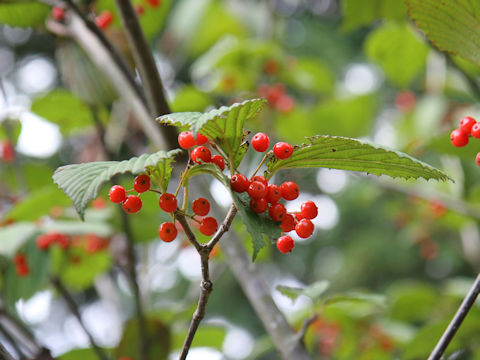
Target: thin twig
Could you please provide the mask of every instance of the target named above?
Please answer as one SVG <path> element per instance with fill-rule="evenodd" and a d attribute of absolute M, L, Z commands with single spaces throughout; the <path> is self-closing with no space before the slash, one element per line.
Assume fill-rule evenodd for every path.
<path fill-rule="evenodd" d="M 232 204 L 224 220 L 217 231 L 206 245 L 211 252 L 212 248 L 216 245 L 223 235 L 224 233 L 228 231 L 237 213 L 237 209 L 233 203 Z"/>
<path fill-rule="evenodd" d="M 190 243 L 194 246 L 198 253 L 200 253 L 204 250 L 202 250 L 202 246 L 197 240 L 195 235 L 191 229 L 184 215 L 178 211 L 175 213 L 175 217 L 179 222 L 181 224 L 186 236 Z"/>
<path fill-rule="evenodd" d="M 298 332 L 298 340 L 299 342 L 304 343 L 304 338 L 309 327 L 312 324 L 318 319 L 319 315 L 318 313 L 313 313 L 311 316 L 304 320 L 304 321 L 301 328 Z"/>
<path fill-rule="evenodd" d="M 26 349 L 26 350 L 32 354 L 38 354 L 42 352 L 42 348 L 36 341 L 36 340 L 28 327 L 25 326 L 19 319 L 12 315 L 4 308 L 0 306 L 0 322 L 5 329 L 14 335 L 14 337 L 18 339 Z"/>
<path fill-rule="evenodd" d="M 0 358 L 3 360 L 16 360 L 13 357 L 6 349 L 3 345 L 3 344 L 0 343 Z"/>
<path fill-rule="evenodd" d="M 86 327 L 81 317 L 78 306 L 72 296 L 62 283 L 59 278 L 52 278 L 51 282 L 57 291 L 58 291 L 65 301 L 71 312 L 77 320 L 88 338 L 91 346 L 97 355 L 99 359 L 104 360 L 108 360 L 107 356 L 103 349 L 98 346 L 94 339 L 92 335 Z"/>
<path fill-rule="evenodd" d="M 10 332 L 0 323 L 0 332 L 4 337 L 12 346 L 15 350 L 21 360 L 27 359 L 26 358 L 26 357 L 19 345 Z"/>
<path fill-rule="evenodd" d="M 427 360 L 439 360 L 443 354 L 470 310 L 475 302 L 480 292 L 480 275 L 479 273 L 471 288 L 445 331 L 432 352 Z"/>

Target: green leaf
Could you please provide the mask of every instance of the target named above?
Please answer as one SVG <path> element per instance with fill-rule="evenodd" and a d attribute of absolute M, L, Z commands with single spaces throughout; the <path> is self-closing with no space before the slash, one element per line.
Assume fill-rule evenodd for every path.
<path fill-rule="evenodd" d="M 364 172 L 375 175 L 387 175 L 394 178 L 399 177 L 407 179 L 412 178 L 419 178 L 441 180 L 451 180 L 448 176 L 439 170 L 404 153 L 392 150 L 363 141 L 349 138 L 323 135 L 308 138 L 309 142 L 296 147 L 291 157 L 284 160 L 278 160 L 272 156 L 267 164 L 268 170 L 268 179 L 276 172 L 283 169 L 308 168 L 320 167 Z"/>
<path fill-rule="evenodd" d="M 317 94 L 328 94 L 333 91 L 335 84 L 335 77 L 331 70 L 324 64 L 315 58 L 301 57 L 295 60 L 292 65 L 288 67 L 288 69 L 280 74 L 283 81 L 297 88 Z"/>
<path fill-rule="evenodd" d="M 236 168 L 245 154 L 246 149 L 242 144 L 245 138 L 244 122 L 250 120 L 255 117 L 262 108 L 266 101 L 262 99 L 252 99 L 240 103 L 236 103 L 228 107 L 224 106 L 210 111 L 206 113 L 192 112 L 186 112 L 167 114 L 156 119 L 161 123 L 190 128 L 195 133 L 200 132 L 216 143 L 220 148 L 229 158 L 230 163 Z"/>
<path fill-rule="evenodd" d="M 33 223 L 29 222 L 19 222 L 8 226 L 0 227 L 0 254 L 10 257 L 12 257 L 21 246 L 31 237 L 38 231 L 37 227 Z"/>
<path fill-rule="evenodd" d="M 387 78 L 397 86 L 402 88 L 408 86 L 413 79 L 425 68 L 428 47 L 424 42 L 419 39 L 418 35 L 413 32 L 409 25 L 400 25 L 392 23 L 386 23 L 370 33 L 365 43 L 365 50 L 368 57 L 374 62 L 381 66 Z"/>
<path fill-rule="evenodd" d="M 192 347 L 209 347 L 219 349 L 221 349 L 226 334 L 226 330 L 220 326 L 207 325 L 203 324 L 204 325 L 200 326 L 196 333 L 192 343 Z M 185 331 L 179 332 L 174 335 L 172 343 L 172 349 L 181 349 L 187 333 L 186 329 Z"/>
<path fill-rule="evenodd" d="M 351 293 L 337 294 L 327 299 L 325 302 L 326 305 L 331 305 L 343 302 L 365 302 L 380 306 L 386 306 L 386 301 L 385 296 L 377 294 L 350 292 Z"/>
<path fill-rule="evenodd" d="M 171 107 L 174 112 L 199 111 L 203 111 L 213 102 L 209 96 L 192 85 L 188 85 L 181 88 L 176 94 L 174 99 L 171 104 Z"/>
<path fill-rule="evenodd" d="M 300 288 L 286 286 L 280 285 L 275 288 L 279 291 L 284 295 L 288 297 L 294 302 L 300 295 L 308 296 L 314 303 L 320 300 L 322 296 L 329 287 L 329 281 L 318 281 L 306 287 Z"/>
<path fill-rule="evenodd" d="M 84 212 L 89 200 L 95 199 L 102 184 L 106 182 L 116 175 L 128 172 L 135 174 L 145 172 L 147 168 L 153 171 L 156 176 L 161 176 L 161 180 L 163 185 L 169 181 L 171 173 L 166 170 L 174 160 L 175 155 L 179 154 L 183 150 L 177 149 L 168 152 L 160 151 L 153 154 L 146 154 L 126 160 L 120 162 L 116 161 L 109 161 L 78 164 L 64 166 L 57 169 L 52 177 L 54 181 L 72 200 L 77 211 L 82 219 L 84 218 Z"/>
<path fill-rule="evenodd" d="M 50 7 L 37 1 L 30 1 L 28 2 L 6 3 L 0 4 L 0 23 L 6 24 L 11 26 L 20 27 L 43 27 L 50 9 Z"/>
<path fill-rule="evenodd" d="M 414 20 L 416 24 L 425 34 L 441 51 L 445 51 L 460 56 L 477 64 L 480 64 L 480 5 L 477 1 L 461 0 L 440 1 L 434 0 L 406 0 L 410 17 Z"/>
<path fill-rule="evenodd" d="M 98 359 L 98 356 L 93 349 L 76 349 L 71 351 L 70 351 L 58 357 L 59 360 L 94 360 Z"/>

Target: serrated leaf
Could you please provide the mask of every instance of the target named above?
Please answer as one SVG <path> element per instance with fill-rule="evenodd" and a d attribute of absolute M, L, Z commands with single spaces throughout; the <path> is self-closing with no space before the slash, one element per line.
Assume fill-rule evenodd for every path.
<path fill-rule="evenodd" d="M 451 180 L 445 173 L 404 153 L 392 150 L 360 140 L 342 137 L 323 135 L 307 138 L 308 142 L 295 148 L 291 157 L 284 160 L 279 160 L 273 157 L 267 163 L 268 170 L 267 177 L 269 178 L 276 172 L 283 169 L 308 168 L 313 168 L 317 167 L 364 172 L 375 175 L 387 175 L 395 178 L 399 177 L 407 179 L 412 178 L 419 178 L 441 180 Z"/>
<path fill-rule="evenodd" d="M 160 151 L 153 154 L 146 154 L 123 161 L 107 161 L 68 165 L 58 168 L 53 175 L 53 180 L 72 200 L 77 211 L 83 221 L 85 209 L 89 200 L 95 199 L 102 184 L 106 182 L 116 175 L 128 172 L 135 174 L 145 172 L 147 168 L 154 167 L 167 168 L 174 161 L 174 157 L 183 150 L 176 149 L 168 152 Z M 165 171 L 162 181 L 168 183 L 171 173 Z"/>
<path fill-rule="evenodd" d="M 329 281 L 318 281 L 306 287 L 301 288 L 279 285 L 276 289 L 284 295 L 290 298 L 294 302 L 299 296 L 303 295 L 309 297 L 314 303 L 320 300 L 322 296 L 329 287 Z"/>
<path fill-rule="evenodd" d="M 416 24 L 426 35 L 440 50 L 456 54 L 477 64 L 480 64 L 480 3 L 476 1 L 462 0 L 451 0 L 447 1 L 429 0 L 406 0 L 410 17 L 414 20 Z"/>
<path fill-rule="evenodd" d="M 210 111 L 206 113 L 192 112 L 185 112 L 168 114 L 157 118 L 160 123 L 174 125 L 180 127 L 186 127 L 190 129 L 195 133 L 200 132 L 216 143 L 219 147 L 229 158 L 230 163 L 236 168 L 246 152 L 246 147 L 242 146 L 246 133 L 244 130 L 244 122 L 256 116 L 262 108 L 266 101 L 261 99 L 248 100 L 228 106 L 224 106 Z"/>

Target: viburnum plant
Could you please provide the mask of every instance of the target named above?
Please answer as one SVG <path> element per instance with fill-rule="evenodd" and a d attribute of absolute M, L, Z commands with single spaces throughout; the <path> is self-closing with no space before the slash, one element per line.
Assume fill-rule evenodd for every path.
<path fill-rule="evenodd" d="M 126 189 L 120 185 L 111 186 L 109 193 L 110 201 L 120 204 L 128 215 L 141 211 L 143 194 L 148 191 L 158 193 L 159 211 L 167 212 L 172 220 L 150 226 L 157 226 L 159 238 L 166 242 L 174 241 L 178 236 L 184 236 L 196 249 L 201 259 L 202 280 L 199 301 L 183 346 L 180 359 L 185 359 L 200 322 L 205 314 L 207 302 L 213 287 L 209 271 L 209 259 L 214 248 L 225 236 L 238 212 L 251 237 L 254 261 L 262 247 L 275 244 L 281 253 L 292 252 L 295 242 L 290 233 L 294 232 L 301 238 L 307 238 L 315 232 L 312 221 L 318 214 L 317 205 L 312 201 L 306 201 L 295 212 L 288 212 L 283 202 L 296 199 L 301 191 L 294 180 L 276 184 L 274 175 L 280 170 L 322 167 L 365 172 L 376 175 L 388 175 L 393 177 L 447 180 L 447 176 L 440 171 L 405 154 L 351 138 L 324 135 L 309 137 L 304 144 L 294 145 L 279 141 L 272 146 L 270 137 L 262 131 L 253 135 L 245 128 L 245 123 L 255 118 L 267 101 L 260 99 L 252 99 L 203 113 L 190 112 L 169 114 L 156 119 L 161 123 L 176 126 L 180 132 L 178 138 L 179 148 L 168 152 L 162 151 L 119 162 L 111 161 L 69 165 L 57 169 L 53 178 L 60 188 L 72 199 L 79 214 L 83 218 L 88 201 L 96 198 L 102 185 L 119 174 L 128 172 L 139 175 L 133 179 L 132 189 Z M 216 179 L 230 192 L 232 203 L 222 221 L 219 217 L 222 211 L 207 200 L 208 194 L 193 178 L 202 174 Z M 250 173 L 240 171 L 242 161 L 250 147 L 264 155 L 259 164 L 249 164 L 245 168 L 252 169 Z M 184 169 L 175 184 L 172 175 L 174 160 L 186 151 L 189 155 Z M 211 238 L 206 242 L 201 242 L 196 235 L 196 228 L 204 235 Z"/>

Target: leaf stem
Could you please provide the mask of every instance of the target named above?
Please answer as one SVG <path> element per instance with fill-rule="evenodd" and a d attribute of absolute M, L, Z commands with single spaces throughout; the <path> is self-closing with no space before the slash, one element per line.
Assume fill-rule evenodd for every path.
<path fill-rule="evenodd" d="M 255 176 L 258 171 L 264 163 L 266 160 L 273 152 L 271 149 L 270 151 L 265 154 L 262 160 L 257 167 L 251 176 L 251 177 Z"/>

